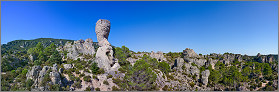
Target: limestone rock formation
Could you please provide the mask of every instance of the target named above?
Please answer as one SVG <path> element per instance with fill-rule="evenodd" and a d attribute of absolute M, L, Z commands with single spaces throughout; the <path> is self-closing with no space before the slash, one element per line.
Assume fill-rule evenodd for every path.
<path fill-rule="evenodd" d="M 187 48 L 184 50 L 183 49 L 183 53 L 184 57 L 198 57 L 200 56 L 196 54 L 193 49 Z"/>
<path fill-rule="evenodd" d="M 163 52 L 159 51 L 156 53 L 152 51 L 150 55 L 150 57 L 158 59 L 156 60 L 160 62 L 163 61 L 167 61 L 165 57 L 164 56 Z"/>
<path fill-rule="evenodd" d="M 182 58 L 177 58 L 175 61 L 174 66 L 178 66 L 176 67 L 181 68 L 182 67 L 184 63 L 184 59 Z"/>
<path fill-rule="evenodd" d="M 103 68 L 107 71 L 112 67 L 114 63 L 113 57 L 113 53 L 112 46 L 111 48 L 109 41 L 108 43 L 108 38 L 110 30 L 110 22 L 108 20 L 100 19 L 99 19 L 96 24 L 95 30 L 97 37 L 99 47 L 100 46 L 97 51 L 96 56 L 96 62 L 98 63 L 98 67 Z"/>
<path fill-rule="evenodd" d="M 96 24 L 95 30 L 97 37 L 98 43 L 100 47 L 107 45 L 110 45 L 109 41 L 108 43 L 108 38 L 110 30 L 110 21 L 103 19 L 99 19 Z"/>
<path fill-rule="evenodd" d="M 59 47 L 58 51 L 59 49 L 59 52 L 62 48 L 63 51 L 67 51 L 68 52 L 67 55 L 68 58 L 76 60 L 79 58 L 83 58 L 79 55 L 89 55 L 93 56 L 95 53 L 95 49 L 93 45 L 93 40 L 89 38 L 85 40 L 85 41 L 81 39 L 76 41 L 74 41 L 73 45 L 71 42 L 67 42 L 64 47 Z"/>
<path fill-rule="evenodd" d="M 210 71 L 208 70 L 204 70 L 206 71 L 202 71 L 201 75 L 201 77 L 202 75 L 201 80 L 204 85 L 207 85 L 208 81 L 208 78 L 210 74 Z"/>
<path fill-rule="evenodd" d="M 61 80 L 60 75 L 58 72 L 57 68 L 57 64 L 54 64 L 52 68 L 52 72 L 50 72 L 50 75 L 49 73 L 52 83 L 57 84 L 62 84 Z"/>
<path fill-rule="evenodd" d="M 26 77 L 28 78 L 26 79 L 30 79 L 34 80 L 38 77 L 39 73 L 39 72 L 42 68 L 39 66 L 33 66 L 31 70 L 27 72 Z"/>
<path fill-rule="evenodd" d="M 63 67 L 67 70 L 73 68 L 72 64 L 64 64 Z"/>

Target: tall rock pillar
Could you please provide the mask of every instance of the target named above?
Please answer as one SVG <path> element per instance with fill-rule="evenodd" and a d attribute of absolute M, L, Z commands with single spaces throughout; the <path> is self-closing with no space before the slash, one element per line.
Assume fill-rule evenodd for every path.
<path fill-rule="evenodd" d="M 97 37 L 99 47 L 96 54 L 96 62 L 98 63 L 98 67 L 105 69 L 107 71 L 109 71 L 114 62 L 113 59 L 113 51 L 111 46 L 109 42 L 108 43 L 108 38 L 110 30 L 110 21 L 102 19 L 99 19 L 96 24 L 95 30 Z"/>

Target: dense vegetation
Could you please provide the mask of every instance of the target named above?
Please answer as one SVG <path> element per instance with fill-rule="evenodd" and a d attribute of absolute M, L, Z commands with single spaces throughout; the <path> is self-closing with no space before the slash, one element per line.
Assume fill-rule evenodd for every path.
<path fill-rule="evenodd" d="M 182 66 L 182 71 L 178 71 L 178 69 L 173 68 L 174 66 L 175 59 L 184 57 L 182 52 L 175 52 L 163 53 L 167 61 L 162 61 L 160 62 L 155 58 L 150 57 L 148 53 L 144 52 L 139 52 L 136 54 L 144 54 L 141 56 L 134 56 L 135 53 L 125 46 L 117 47 L 112 46 L 114 54 L 113 55 L 118 61 L 120 65 L 119 71 L 115 71 L 115 75 L 107 75 L 107 79 L 111 78 L 116 85 L 110 87 L 114 91 L 152 91 L 161 89 L 167 91 L 174 91 L 173 86 L 165 85 L 159 88 L 159 87 L 156 83 L 159 72 L 165 80 L 166 78 L 168 83 L 174 82 L 187 83 L 177 78 L 178 73 L 182 73 L 179 75 L 184 75 L 193 80 L 186 82 L 193 88 L 198 86 L 202 87 L 201 80 L 194 80 L 197 78 L 201 79 L 201 75 L 202 71 L 209 70 L 210 74 L 208 78 L 208 87 L 214 88 L 214 90 L 219 90 L 218 87 L 223 88 L 228 91 L 233 91 L 238 90 L 240 86 L 247 85 L 251 91 L 254 90 L 260 90 L 271 91 L 278 90 L 274 84 L 274 80 L 278 80 L 278 73 L 275 69 L 274 65 L 278 65 L 277 60 L 269 63 L 263 62 L 259 62 L 260 58 L 253 56 L 243 56 L 243 61 L 239 61 L 236 59 L 228 65 L 219 60 L 225 57 L 213 57 L 211 58 L 219 61 L 214 65 L 209 64 L 208 66 L 199 66 L 194 63 L 188 64 L 198 68 L 200 76 L 193 75 L 185 73 L 186 69 L 185 65 Z M 62 55 L 67 55 L 67 52 L 57 51 L 56 47 L 63 45 L 67 41 L 74 42 L 71 40 L 54 39 L 46 38 L 40 38 L 42 39 L 28 40 L 18 40 L 10 42 L 7 44 L 2 45 L 1 76 L 1 91 L 30 91 L 34 86 L 35 81 L 26 78 L 26 74 L 30 71 L 32 66 L 52 66 L 53 64 L 57 64 L 58 68 L 64 69 L 60 75 L 62 79 L 68 77 L 70 82 L 66 85 L 54 84 L 50 84 L 51 78 L 50 74 L 51 70 L 47 71 L 47 73 L 44 77 L 42 83 L 38 85 L 48 86 L 50 91 L 69 91 L 71 87 L 78 88 L 82 88 L 82 81 L 87 83 L 99 80 L 97 75 L 107 74 L 104 69 L 98 67 L 98 64 L 94 62 L 94 57 L 89 56 L 85 57 L 90 61 L 85 61 L 79 58 L 77 60 L 67 59 L 62 59 Z M 100 88 L 93 88 L 88 86 L 85 91 L 100 91 Z M 65 69 L 63 64 L 72 64 L 74 67 L 70 69 Z M 128 58 L 136 59 L 134 65 L 129 63 Z M 107 80 L 101 82 L 101 83 L 108 86 L 112 84 Z M 224 53 L 224 55 L 232 55 L 232 53 Z M 278 58 L 275 54 L 273 57 Z M 205 60 L 209 60 L 207 56 Z M 118 76 L 123 74 L 123 77 Z M 95 42 L 94 45 L 98 45 Z"/>

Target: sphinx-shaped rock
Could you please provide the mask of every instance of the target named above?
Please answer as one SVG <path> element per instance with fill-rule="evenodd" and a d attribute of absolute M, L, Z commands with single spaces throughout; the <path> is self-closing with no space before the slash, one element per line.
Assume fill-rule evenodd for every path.
<path fill-rule="evenodd" d="M 99 47 L 96 53 L 96 62 L 98 63 L 98 67 L 103 68 L 107 71 L 111 69 L 112 64 L 114 63 L 113 58 L 113 53 L 112 46 L 111 48 L 109 41 L 108 43 L 108 38 L 110 30 L 110 22 L 108 20 L 100 19 L 99 19 L 96 24 L 95 30 L 97 37 Z"/>

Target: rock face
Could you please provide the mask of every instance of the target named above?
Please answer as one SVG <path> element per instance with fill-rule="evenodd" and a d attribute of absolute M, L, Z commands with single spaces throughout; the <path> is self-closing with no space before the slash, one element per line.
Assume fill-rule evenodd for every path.
<path fill-rule="evenodd" d="M 102 19 L 99 19 L 96 24 L 95 30 L 97 37 L 98 43 L 100 47 L 107 45 L 110 45 L 109 41 L 108 43 L 108 38 L 110 30 L 110 21 Z"/>
<path fill-rule="evenodd" d="M 160 62 L 163 61 L 167 61 L 165 57 L 164 56 L 163 52 L 159 51 L 156 53 L 152 51 L 150 55 L 150 57 L 155 58 Z"/>
<path fill-rule="evenodd" d="M 57 68 L 57 64 L 54 64 L 52 68 L 52 72 L 50 72 L 50 76 L 52 83 L 57 84 L 62 84 L 61 80 L 60 75 L 58 72 Z"/>
<path fill-rule="evenodd" d="M 109 71 L 111 67 L 112 67 L 114 63 L 113 57 L 113 53 L 112 46 L 111 48 L 109 41 L 108 43 L 108 38 L 110 30 L 110 22 L 108 20 L 100 19 L 99 19 L 96 24 L 95 30 L 97 37 L 99 47 L 100 46 L 97 51 L 96 56 L 96 62 L 98 63 L 98 67 L 103 68 L 107 71 Z"/>
<path fill-rule="evenodd" d="M 27 79 L 31 79 L 34 80 L 38 77 L 39 73 L 39 72 L 42 68 L 39 66 L 33 66 L 31 70 L 27 72 L 29 73 L 26 74 Z"/>
<path fill-rule="evenodd" d="M 96 56 L 96 62 L 98 63 L 98 67 L 103 68 L 107 71 L 112 67 L 114 63 L 113 56 L 112 57 L 113 53 L 112 46 L 111 48 L 109 41 L 108 43 L 108 38 L 110 30 L 110 22 L 108 20 L 100 19 L 99 19 L 96 24 L 95 30 L 97 37 L 99 47 L 100 46 L 97 51 Z"/>
<path fill-rule="evenodd" d="M 208 78 L 210 74 L 210 71 L 209 70 L 205 70 L 204 72 L 203 70 L 201 74 L 202 76 L 201 80 L 204 85 L 207 85 L 208 81 Z"/>
<path fill-rule="evenodd" d="M 183 53 L 184 57 L 198 57 L 200 56 L 196 54 L 193 49 L 186 48 L 184 51 L 183 49 Z"/>
<path fill-rule="evenodd" d="M 65 64 L 63 65 L 66 70 L 73 68 L 72 64 Z"/>
<path fill-rule="evenodd" d="M 184 63 L 184 59 L 182 58 L 177 58 L 175 61 L 174 66 L 179 68 L 183 68 L 182 67 Z"/>
<path fill-rule="evenodd" d="M 68 42 L 66 43 L 64 47 L 60 47 L 60 49 L 61 49 L 68 52 L 67 55 L 68 58 L 76 60 L 79 58 L 83 58 L 79 55 L 89 55 L 93 56 L 95 54 L 95 50 L 93 44 L 93 40 L 89 38 L 90 39 L 86 39 L 85 41 L 81 39 L 76 41 L 75 40 L 73 46 L 72 43 Z"/>

